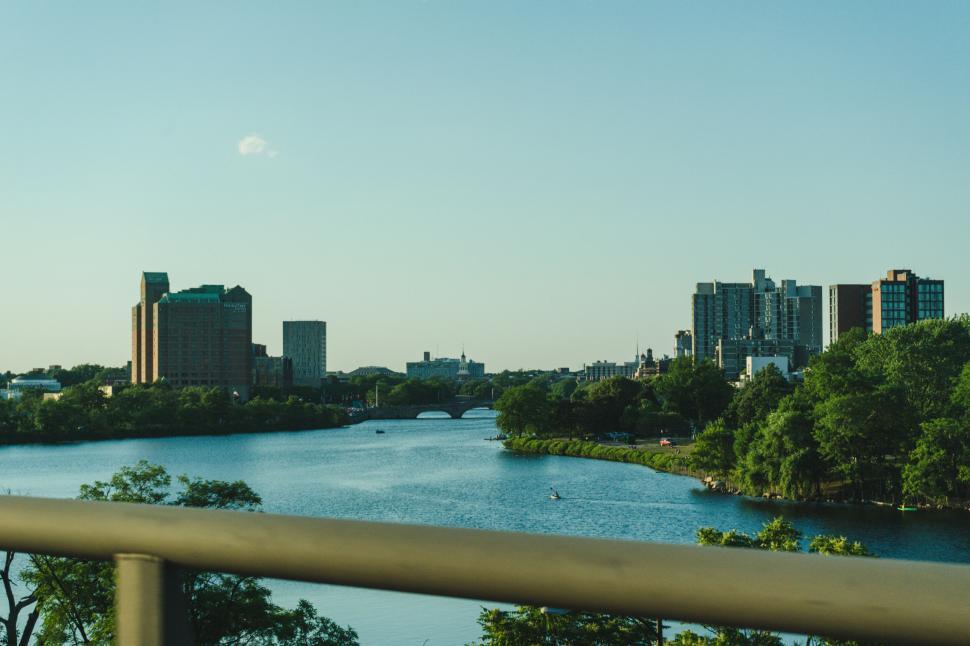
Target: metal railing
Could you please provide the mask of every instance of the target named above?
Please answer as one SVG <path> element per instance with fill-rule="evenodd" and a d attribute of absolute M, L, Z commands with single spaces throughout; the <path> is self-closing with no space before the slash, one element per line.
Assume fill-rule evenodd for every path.
<path fill-rule="evenodd" d="M 180 599 L 172 571 L 183 568 L 454 597 L 536 605 L 709 624 L 741 626 L 843 638 L 926 644 L 967 644 L 970 640 L 970 566 L 881 559 L 851 558 L 490 531 L 129 504 L 2 496 L 0 500 L 0 547 L 25 552 L 115 561 L 117 565 L 117 640 L 123 646 L 149 646 L 186 643 L 178 620 Z"/>

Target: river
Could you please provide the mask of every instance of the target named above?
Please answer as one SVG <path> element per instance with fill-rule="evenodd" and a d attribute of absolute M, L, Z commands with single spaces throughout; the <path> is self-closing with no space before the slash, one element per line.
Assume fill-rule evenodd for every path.
<path fill-rule="evenodd" d="M 470 411 L 463 420 L 439 419 L 369 422 L 349 428 L 307 432 L 95 442 L 69 445 L 0 447 L 0 488 L 24 495 L 74 497 L 80 484 L 107 478 L 120 467 L 144 459 L 165 466 L 173 476 L 181 474 L 208 479 L 244 480 L 262 495 L 266 512 L 681 543 L 693 542 L 696 529 L 705 526 L 754 532 L 768 519 L 782 513 L 806 534 L 833 533 L 860 540 L 882 557 L 970 563 L 970 514 L 963 512 L 922 512 L 906 514 L 883 508 L 772 502 L 710 493 L 691 478 L 655 472 L 642 466 L 563 457 L 515 455 L 484 439 L 497 433 L 491 411 Z M 290 606 L 303 596 L 340 624 L 351 624 L 359 633 L 363 644 L 463 645 L 478 637 L 478 602 L 397 593 L 274 581 L 275 601 Z M 564 497 L 559 501 L 548 500 L 548 487 L 555 486 Z"/>

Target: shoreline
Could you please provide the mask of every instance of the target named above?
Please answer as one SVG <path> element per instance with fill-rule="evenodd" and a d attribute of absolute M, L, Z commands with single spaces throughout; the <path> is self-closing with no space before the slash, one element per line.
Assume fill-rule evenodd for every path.
<path fill-rule="evenodd" d="M 696 479 L 710 491 L 727 495 L 739 495 L 754 499 L 795 503 L 817 503 L 853 506 L 873 506 L 896 509 L 897 503 L 873 500 L 799 499 L 785 498 L 779 495 L 755 496 L 743 493 L 740 489 L 731 485 L 728 481 L 715 479 L 705 472 L 692 470 L 689 465 L 689 456 L 648 448 L 631 448 L 627 446 L 609 445 L 593 441 L 562 439 L 532 439 L 517 437 L 502 441 L 503 448 L 516 453 L 540 455 L 553 455 L 637 464 L 657 471 Z M 970 505 L 964 506 L 958 504 L 945 506 L 919 505 L 918 511 L 970 511 Z"/>
<path fill-rule="evenodd" d="M 297 433 L 348 428 L 353 424 L 345 423 L 327 426 L 316 426 L 304 428 L 276 429 L 255 429 L 251 430 L 235 429 L 225 431 L 181 432 L 154 434 L 128 434 L 55 439 L 51 438 L 41 438 L 34 440 L 23 440 L 19 438 L 12 441 L 8 438 L 0 438 L 0 449 L 7 447 L 48 446 L 58 446 L 111 441 L 140 440 L 195 437 L 226 437 L 234 435 L 244 435 L 290 433 Z"/>

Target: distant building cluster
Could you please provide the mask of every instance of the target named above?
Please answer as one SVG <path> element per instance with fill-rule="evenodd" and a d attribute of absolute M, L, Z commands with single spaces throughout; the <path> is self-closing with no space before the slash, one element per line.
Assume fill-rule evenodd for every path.
<path fill-rule="evenodd" d="M 809 358 L 822 352 L 822 287 L 813 285 L 800 285 L 794 280 L 782 280 L 778 285 L 760 269 L 755 269 L 751 283 L 699 282 L 692 297 L 692 330 L 678 331 L 675 337 L 675 352 L 677 357 L 693 356 L 696 361 L 714 360 L 730 380 L 751 375 L 769 364 L 774 365 L 786 376 L 808 365 Z M 831 341 L 854 327 L 878 334 L 892 327 L 927 319 L 944 318 L 944 292 L 942 280 L 921 278 L 908 269 L 891 269 L 885 277 L 868 284 L 841 284 L 829 286 L 829 316 Z"/>
<path fill-rule="evenodd" d="M 406 376 L 411 379 L 423 379 L 438 378 L 460 382 L 472 379 L 480 379 L 485 377 L 485 364 L 467 359 L 463 350 L 460 359 L 450 358 L 431 358 L 431 353 L 425 350 L 422 361 L 406 362 Z"/>
<path fill-rule="evenodd" d="M 297 384 L 319 387 L 326 373 L 326 323 L 322 321 L 283 321 L 283 356 L 268 356 L 265 344 L 252 343 L 252 296 L 240 285 L 229 289 L 216 283 L 173 292 L 166 272 L 144 272 L 141 277 L 139 302 L 132 309 L 132 340 L 131 383 L 146 384 L 163 380 L 175 387 L 198 386 L 222 388 L 244 402 L 250 397 L 252 387 L 270 386 L 285 389 Z"/>
<path fill-rule="evenodd" d="M 252 387 L 318 387 L 327 379 L 342 381 L 376 375 L 417 379 L 439 378 L 459 382 L 485 378 L 485 364 L 468 359 L 463 351 L 459 358 L 423 356 L 421 361 L 406 362 L 406 375 L 383 366 L 364 366 L 348 373 L 327 371 L 327 323 L 318 319 L 282 321 L 282 356 L 269 356 L 265 345 L 252 342 L 252 297 L 244 288 L 210 284 L 172 292 L 166 272 L 143 272 L 140 283 L 140 300 L 132 307 L 131 382 L 145 384 L 163 380 L 175 387 L 194 386 L 221 387 L 242 400 L 249 399 Z M 648 379 L 666 372 L 672 359 L 714 360 L 728 379 L 747 379 L 771 364 L 787 377 L 793 377 L 823 350 L 822 329 L 823 305 L 821 285 L 801 285 L 789 278 L 776 283 L 763 269 L 754 269 L 751 282 L 698 282 L 692 297 L 692 327 L 675 332 L 673 355 L 655 359 L 651 349 L 625 362 L 594 361 L 575 373 L 561 367 L 555 374 L 583 381 L 598 381 L 615 377 Z M 867 284 L 829 285 L 829 321 L 832 342 L 850 329 L 859 328 L 877 334 L 896 326 L 944 317 L 944 281 L 919 276 L 909 269 L 890 269 L 884 277 Z M 0 394 L 0 398 L 15 399 L 31 389 L 43 391 L 47 397 L 56 398 L 62 386 L 48 377 L 26 376 L 14 378 Z"/>
<path fill-rule="evenodd" d="M 822 352 L 822 286 L 798 285 L 795 280 L 783 280 L 778 285 L 761 269 L 755 269 L 750 283 L 727 283 L 718 281 L 697 284 L 692 300 L 693 327 L 691 333 L 695 361 L 714 360 L 723 369 L 727 378 L 736 379 L 744 369 L 748 356 L 778 356 L 787 358 L 790 368 L 795 369 L 806 366 L 810 357 Z"/>
<path fill-rule="evenodd" d="M 39 391 L 46 395 L 51 394 L 59 395 L 62 389 L 61 383 L 44 375 L 25 375 L 11 379 L 6 388 L 0 390 L 0 400 L 16 400 L 23 396 L 24 393 L 30 391 Z"/>
<path fill-rule="evenodd" d="M 624 377 L 630 379 L 644 379 L 666 372 L 672 358 L 665 356 L 658 360 L 654 359 L 652 349 L 648 348 L 646 353 L 641 353 L 631 361 L 619 363 L 604 360 L 596 361 L 590 364 L 585 364 L 578 377 L 580 381 L 587 381 L 592 382 L 604 380 L 616 377 Z"/>

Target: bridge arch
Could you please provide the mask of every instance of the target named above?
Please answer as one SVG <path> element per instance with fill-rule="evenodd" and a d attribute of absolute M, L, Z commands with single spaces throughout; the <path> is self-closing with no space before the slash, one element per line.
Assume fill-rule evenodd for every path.
<path fill-rule="evenodd" d="M 493 415 L 481 415 L 479 414 L 485 411 L 494 411 L 494 408 L 490 405 L 478 405 L 464 410 L 459 416 L 460 419 L 473 419 L 478 418 L 491 419 Z M 469 413 L 475 413 L 470 416 Z"/>
<path fill-rule="evenodd" d="M 454 419 L 455 415 L 452 413 L 443 409 L 432 409 L 419 411 L 414 419 L 426 419 L 430 420 L 435 419 Z"/>

